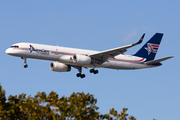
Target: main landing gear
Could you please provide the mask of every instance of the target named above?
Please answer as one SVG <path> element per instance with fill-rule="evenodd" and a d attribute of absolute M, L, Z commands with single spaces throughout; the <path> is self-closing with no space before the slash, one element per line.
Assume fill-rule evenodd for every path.
<path fill-rule="evenodd" d="M 77 73 L 76 76 L 81 78 L 85 78 L 85 74 Z"/>
<path fill-rule="evenodd" d="M 82 74 L 82 67 L 78 66 L 72 66 L 77 69 L 78 69 L 79 73 L 76 74 L 76 76 L 81 78 L 85 78 L 85 74 Z M 89 72 L 91 73 L 98 74 L 98 70 L 92 69 L 91 68 Z"/>
<path fill-rule="evenodd" d="M 94 69 L 90 69 L 90 73 L 98 74 L 99 71 Z"/>
<path fill-rule="evenodd" d="M 78 69 L 79 73 L 76 74 L 76 76 L 81 78 L 85 78 L 85 74 L 82 74 L 82 67 L 76 67 L 74 68 Z"/>
<path fill-rule="evenodd" d="M 25 63 L 24 68 L 27 68 L 28 67 L 27 62 L 27 58 L 26 57 L 22 57 L 20 58 L 25 60 L 24 61 L 23 63 Z"/>

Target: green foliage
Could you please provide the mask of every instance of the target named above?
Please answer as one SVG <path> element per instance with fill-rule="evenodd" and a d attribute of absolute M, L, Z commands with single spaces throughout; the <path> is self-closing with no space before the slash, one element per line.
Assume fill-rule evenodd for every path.
<path fill-rule="evenodd" d="M 79 120 L 89 120 L 104 119 L 113 120 L 111 119 L 122 120 L 127 120 L 127 118 L 128 114 L 126 114 L 127 108 L 123 108 L 122 112 L 118 114 L 118 112 L 112 108 L 109 113 L 110 114 L 100 114 L 100 113 L 96 111 L 100 108 L 96 106 L 97 101 L 92 94 L 86 93 L 88 94 L 82 93 L 72 93 L 69 98 L 64 96 L 60 98 L 59 98 L 57 93 L 55 92 L 50 92 L 47 96 L 45 92 L 40 93 L 39 91 L 34 97 L 28 96 L 26 98 L 26 94 L 23 93 L 18 96 L 17 95 L 13 96 L 11 94 L 8 98 L 8 102 L 5 95 L 5 91 L 3 89 L 1 85 L 0 86 L 0 120 L 13 120 L 11 119 L 18 120 L 37 120 L 35 119 L 44 120 L 64 120 L 68 119 Z M 129 120 L 136 120 L 133 116 L 129 116 Z"/>

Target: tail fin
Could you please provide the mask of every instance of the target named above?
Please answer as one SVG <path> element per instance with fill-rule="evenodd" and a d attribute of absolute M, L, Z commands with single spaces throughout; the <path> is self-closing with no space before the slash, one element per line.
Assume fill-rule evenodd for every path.
<path fill-rule="evenodd" d="M 156 33 L 142 48 L 135 54 L 133 55 L 136 56 L 146 58 L 146 62 L 149 61 L 154 60 L 156 54 L 158 50 L 161 40 L 163 36 L 163 34 L 161 33 Z"/>

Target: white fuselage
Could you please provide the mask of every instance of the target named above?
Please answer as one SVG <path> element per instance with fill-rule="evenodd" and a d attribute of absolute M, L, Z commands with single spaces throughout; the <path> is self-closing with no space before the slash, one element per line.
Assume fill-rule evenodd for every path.
<path fill-rule="evenodd" d="M 64 61 L 60 58 L 66 57 L 66 56 L 70 58 L 77 54 L 84 55 L 94 54 L 99 52 L 100 51 L 95 51 L 89 50 L 79 49 L 63 47 L 47 45 L 30 43 L 18 43 L 13 45 L 14 46 L 19 46 L 17 47 L 12 47 L 7 49 L 6 52 L 8 54 L 13 56 L 29 58 L 37 59 L 54 61 L 58 61 L 65 64 L 75 66 L 89 67 L 93 67 L 93 65 L 89 64 L 80 65 L 75 63 L 73 63 L 72 59 L 69 59 L 69 61 Z M 150 65 L 149 65 L 142 63 L 147 59 L 130 55 L 125 55 L 121 54 L 111 58 L 107 59 L 107 61 L 100 65 L 101 64 L 96 64 L 95 67 L 100 68 L 120 69 L 138 69 L 154 67 L 156 66 Z"/>

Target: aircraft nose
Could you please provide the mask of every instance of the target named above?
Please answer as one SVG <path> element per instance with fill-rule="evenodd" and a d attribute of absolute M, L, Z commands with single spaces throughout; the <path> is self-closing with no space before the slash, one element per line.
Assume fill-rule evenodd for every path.
<path fill-rule="evenodd" d="M 11 52 L 10 48 L 9 47 L 6 51 L 5 50 L 6 54 L 10 54 Z"/>

